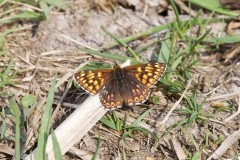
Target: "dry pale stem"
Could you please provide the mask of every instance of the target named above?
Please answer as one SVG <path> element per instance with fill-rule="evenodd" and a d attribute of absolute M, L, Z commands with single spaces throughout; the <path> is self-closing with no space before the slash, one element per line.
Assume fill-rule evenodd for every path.
<path fill-rule="evenodd" d="M 185 90 L 184 91 L 182 95 L 179 99 L 174 105 L 165 117 L 159 124 L 163 124 L 167 121 L 174 110 L 175 110 L 182 100 L 186 93 L 191 84 L 192 80 L 193 79 L 190 79 Z"/>

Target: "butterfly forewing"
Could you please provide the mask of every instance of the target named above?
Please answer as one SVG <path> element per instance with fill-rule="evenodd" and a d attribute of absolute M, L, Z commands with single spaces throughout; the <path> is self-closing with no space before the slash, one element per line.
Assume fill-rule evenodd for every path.
<path fill-rule="evenodd" d="M 166 68 L 166 64 L 162 63 L 147 63 L 149 64 L 144 64 L 129 66 L 123 68 L 125 74 L 131 77 L 134 77 L 143 84 L 149 87 L 155 84 L 163 74 Z"/>
<path fill-rule="evenodd" d="M 89 70 L 81 71 L 75 74 L 74 76 L 76 81 L 83 89 L 92 94 L 95 94 L 99 92 L 109 80 L 113 73 L 113 70 L 111 69 L 101 69 L 97 70 Z"/>

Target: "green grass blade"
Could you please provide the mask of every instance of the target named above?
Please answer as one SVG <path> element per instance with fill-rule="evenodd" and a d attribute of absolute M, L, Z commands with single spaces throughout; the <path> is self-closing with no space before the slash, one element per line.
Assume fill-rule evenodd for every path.
<path fill-rule="evenodd" d="M 42 1 L 47 3 L 51 6 L 54 6 L 62 9 L 66 9 L 67 5 L 67 1 L 63 0 L 42 0 Z"/>
<path fill-rule="evenodd" d="M 171 6 L 173 7 L 173 11 L 174 11 L 176 17 L 176 21 L 178 24 L 179 27 L 180 25 L 181 20 L 180 22 L 180 20 L 178 11 L 175 4 L 174 4 L 173 0 L 170 0 Z"/>
<path fill-rule="evenodd" d="M 239 14 L 223 8 L 224 7 L 220 4 L 219 0 L 190 0 L 190 2 L 191 2 L 202 7 L 211 11 L 216 12 L 222 14 L 224 14 L 230 16 L 238 16 Z"/>
<path fill-rule="evenodd" d="M 199 160 L 201 157 L 201 152 L 199 151 L 193 154 L 195 155 L 190 159 L 193 160 Z"/>
<path fill-rule="evenodd" d="M 13 96 L 8 99 L 9 103 L 9 106 L 12 112 L 15 117 L 15 158 L 16 160 L 20 160 L 21 158 L 20 140 L 20 133 L 21 117 L 21 112 L 18 105 L 15 100 Z"/>
<path fill-rule="evenodd" d="M 189 123 L 193 122 L 197 119 L 198 113 L 197 111 L 192 111 L 192 112 L 189 118 Z"/>
<path fill-rule="evenodd" d="M 109 114 L 107 117 L 105 116 L 100 119 L 101 122 L 107 126 L 115 130 L 120 131 L 122 128 L 122 122 L 119 118 L 115 112 L 112 112 L 111 117 Z"/>
<path fill-rule="evenodd" d="M 167 33 L 165 36 L 164 41 L 162 41 L 161 46 L 162 46 L 158 57 L 158 62 L 164 63 L 168 64 L 167 63 L 169 60 L 170 55 L 171 51 L 171 42 L 169 38 L 170 37 L 170 33 Z"/>
<path fill-rule="evenodd" d="M 126 44 L 128 43 L 126 43 L 122 40 L 116 37 L 116 36 L 109 32 L 103 27 L 101 27 L 102 30 L 110 36 L 118 43 L 125 47 L 132 55 L 137 61 L 139 58 L 137 54 Z"/>
<path fill-rule="evenodd" d="M 216 38 L 206 38 L 202 41 L 205 42 L 207 42 L 217 44 L 221 45 L 219 44 L 231 43 L 235 43 L 240 42 L 240 35 L 235 35 L 233 36 L 227 36 Z"/>
<path fill-rule="evenodd" d="M 100 119 L 100 123 L 101 121 L 102 123 L 110 128 L 115 129 L 113 130 L 117 130 L 116 123 L 115 125 L 114 121 L 112 121 L 105 117 L 103 117 Z"/>
<path fill-rule="evenodd" d="M 122 156 L 123 160 L 128 160 L 127 157 L 126 152 L 124 147 L 123 146 Z"/>
<path fill-rule="evenodd" d="M 19 2 L 24 3 L 37 7 L 38 5 L 38 1 L 34 1 L 26 0 L 16 0 Z"/>
<path fill-rule="evenodd" d="M 82 48 L 80 50 L 92 55 L 96 56 L 100 56 L 100 57 L 109 59 L 117 61 L 124 62 L 128 60 L 129 58 L 131 61 L 131 63 L 136 64 L 140 62 L 136 60 L 135 59 L 120 55 L 121 54 L 116 54 L 105 52 L 95 51 L 90 49 Z"/>
<path fill-rule="evenodd" d="M 21 99 L 21 103 L 23 107 L 27 108 L 34 104 L 36 101 L 36 97 L 32 94 L 28 94 L 26 95 Z"/>
<path fill-rule="evenodd" d="M 50 124 L 51 116 L 52 105 L 54 97 L 54 91 L 56 80 L 54 80 L 52 81 L 52 85 L 51 87 L 48 95 L 46 104 L 44 113 L 42 119 L 40 130 L 37 149 L 37 154 L 38 160 L 45 160 L 46 158 L 45 152 L 47 139 L 49 132 L 49 128 Z"/>
<path fill-rule="evenodd" d="M 115 125 L 118 131 L 120 131 L 122 128 L 122 122 L 119 118 L 115 111 L 113 111 L 113 115 L 115 123 Z"/>
<path fill-rule="evenodd" d="M 14 99 L 14 97 L 12 96 L 8 99 L 9 103 L 10 109 L 12 113 L 15 117 L 20 117 L 21 116 L 21 112 L 18 105 Z"/>
<path fill-rule="evenodd" d="M 192 142 L 198 152 L 199 150 L 199 145 L 194 138 L 194 136 L 183 127 L 184 126 L 179 125 L 179 128 L 184 132 L 187 137 L 188 138 L 189 138 L 191 142 Z"/>
<path fill-rule="evenodd" d="M 99 69 L 110 68 L 113 66 L 110 64 L 95 62 L 90 62 L 88 63 L 81 68 L 81 70 L 92 70 Z"/>
<path fill-rule="evenodd" d="M 169 28 L 169 24 L 163 24 L 165 25 L 158 26 L 150 29 L 146 31 L 141 32 L 134 35 L 132 35 L 122 39 L 120 40 L 126 43 L 130 42 L 136 39 L 150 35 L 154 33 L 156 33 L 160 31 L 165 30 Z M 118 43 L 113 43 L 115 44 L 111 44 L 109 45 L 103 46 L 101 50 L 108 49 L 114 47 L 118 45 Z"/>
<path fill-rule="evenodd" d="M 208 35 L 211 30 L 210 28 L 209 30 L 208 30 L 201 36 L 197 39 L 191 47 L 190 49 L 190 53 L 193 52 L 194 48 L 201 42 L 202 42 L 204 38 Z"/>
<path fill-rule="evenodd" d="M 5 86 L 12 83 L 10 81 L 12 77 L 13 76 L 9 76 L 10 73 L 13 65 L 13 60 L 10 60 L 8 64 L 7 63 L 7 68 L 2 72 L 4 73 L 0 73 L 0 89 Z"/>
<path fill-rule="evenodd" d="M 176 22 L 174 22 L 166 24 L 151 28 L 151 29 L 138 33 L 134 35 L 129 36 L 122 39 L 119 39 L 122 41 L 126 43 L 130 42 L 139 38 L 151 35 L 152 34 L 157 33 L 157 32 L 169 29 L 169 27 L 170 27 Z M 218 18 L 213 18 L 209 19 L 201 19 L 195 20 L 197 19 L 181 21 L 183 23 L 186 25 L 187 25 L 191 24 L 192 26 L 197 25 L 204 24 L 202 23 L 209 22 L 207 23 L 222 21 L 222 19 Z M 118 45 L 118 43 L 113 43 L 115 44 L 110 44 L 102 47 L 100 50 L 103 50 L 107 49 L 112 48 Z"/>
<path fill-rule="evenodd" d="M 3 39 L 6 35 L 16 32 L 24 30 L 25 30 L 27 29 L 23 27 L 21 28 L 14 28 L 8 29 L 4 32 L 0 32 L 0 38 Z M 0 22 L 1 22 L 1 21 L 0 20 Z"/>
<path fill-rule="evenodd" d="M 98 136 L 97 140 L 97 144 L 95 152 L 92 158 L 92 160 L 96 160 L 97 158 L 97 157 L 100 147 L 101 140 Z"/>
<path fill-rule="evenodd" d="M 148 130 L 146 128 L 142 128 L 142 127 L 130 127 L 129 130 L 131 130 L 131 133 L 134 131 L 139 131 L 147 135 L 147 134 L 154 135 Z M 129 136 L 133 137 L 133 138 L 137 139 L 137 137 L 132 134 L 129 134 Z M 129 131 L 130 132 L 130 131 Z"/>
<path fill-rule="evenodd" d="M 150 42 L 147 44 L 143 44 L 141 48 L 138 50 L 137 51 L 138 54 L 140 54 L 145 51 L 149 49 L 149 48 L 159 44 L 160 42 L 166 40 L 164 39 L 160 39 L 162 40 L 158 40 Z"/>
<path fill-rule="evenodd" d="M 56 160 L 62 160 L 63 159 L 60 147 L 56 136 L 54 130 L 52 130 L 51 134 L 52 132 L 52 140 L 53 146 L 54 156 Z"/>
<path fill-rule="evenodd" d="M 41 0 L 39 4 L 44 14 L 44 19 L 47 20 L 49 19 L 49 16 L 48 16 L 51 10 L 51 7 L 49 6 L 48 5 L 46 2 L 42 1 Z"/>
<path fill-rule="evenodd" d="M 137 127 L 140 125 L 138 125 L 149 113 L 153 110 L 151 108 L 147 110 L 134 121 L 131 125 L 131 127 Z"/>
<path fill-rule="evenodd" d="M 189 123 L 189 118 L 184 118 L 186 119 L 181 120 L 176 124 L 178 125 L 184 125 L 188 123 Z"/>
<path fill-rule="evenodd" d="M 177 58 L 174 62 L 173 62 L 171 66 L 171 70 L 175 71 L 178 66 L 182 63 L 182 57 Z"/>
<path fill-rule="evenodd" d="M 20 13 L 16 15 L 14 15 L 4 19 L 0 19 L 0 23 L 12 23 L 10 22 L 18 20 L 23 19 L 36 20 L 41 21 L 39 20 L 44 20 L 44 17 L 42 13 L 32 12 L 33 11 L 22 10 L 22 13 Z"/>
<path fill-rule="evenodd" d="M 6 123 L 5 118 L 6 120 L 5 108 L 2 108 L 1 116 L 2 118 L 2 126 L 1 135 L 1 139 L 5 138 L 6 134 Z"/>
<path fill-rule="evenodd" d="M 13 60 L 10 60 L 5 71 L 4 70 L 4 74 L 7 74 L 5 75 L 9 74 L 13 66 Z"/>

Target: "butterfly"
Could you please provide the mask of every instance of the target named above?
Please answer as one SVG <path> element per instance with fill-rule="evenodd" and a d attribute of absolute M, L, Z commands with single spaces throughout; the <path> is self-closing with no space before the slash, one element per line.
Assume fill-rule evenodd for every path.
<path fill-rule="evenodd" d="M 80 87 L 89 93 L 94 95 L 98 93 L 100 94 L 100 101 L 102 105 L 106 108 L 110 110 L 122 107 L 123 106 L 130 106 L 144 103 L 147 99 L 150 93 L 149 89 L 152 85 L 156 84 L 161 76 L 162 76 L 166 69 L 166 64 L 154 62 L 155 63 L 140 64 L 128 66 L 122 68 L 118 65 L 116 65 L 111 69 L 84 70 L 79 72 L 74 75 L 75 80 Z"/>

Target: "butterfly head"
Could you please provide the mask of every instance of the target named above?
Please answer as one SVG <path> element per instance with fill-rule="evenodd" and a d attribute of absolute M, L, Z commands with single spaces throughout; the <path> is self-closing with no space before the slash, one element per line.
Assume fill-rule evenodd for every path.
<path fill-rule="evenodd" d="M 113 70 L 114 72 L 122 70 L 123 69 L 119 66 L 121 65 L 115 64 L 113 68 Z"/>
<path fill-rule="evenodd" d="M 116 62 L 113 67 L 113 69 L 117 68 L 121 68 L 120 65 L 119 66 Z"/>

